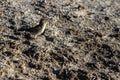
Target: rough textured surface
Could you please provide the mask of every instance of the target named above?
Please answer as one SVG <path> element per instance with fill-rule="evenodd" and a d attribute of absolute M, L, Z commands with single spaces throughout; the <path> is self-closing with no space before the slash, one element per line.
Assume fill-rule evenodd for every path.
<path fill-rule="evenodd" d="M 120 80 L 120 0 L 1 0 L 0 3 L 0 80 L 18 80 L 16 79 L 25 80 Z M 46 28 L 43 34 L 38 37 L 34 40 L 30 40 L 30 34 L 27 34 L 25 30 L 32 27 L 36 26 L 42 18 L 49 18 L 48 23 Z"/>

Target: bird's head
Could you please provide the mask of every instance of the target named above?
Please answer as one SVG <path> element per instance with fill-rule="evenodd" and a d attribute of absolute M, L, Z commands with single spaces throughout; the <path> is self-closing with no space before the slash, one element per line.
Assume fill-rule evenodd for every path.
<path fill-rule="evenodd" d="M 44 24 L 49 20 L 46 18 L 42 18 L 39 23 L 40 24 Z"/>

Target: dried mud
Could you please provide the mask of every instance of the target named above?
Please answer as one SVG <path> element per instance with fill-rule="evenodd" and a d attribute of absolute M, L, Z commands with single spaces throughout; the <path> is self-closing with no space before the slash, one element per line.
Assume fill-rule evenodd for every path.
<path fill-rule="evenodd" d="M 1 0 L 0 3 L 0 80 L 120 80 L 120 0 Z M 43 34 L 39 36 L 35 39 L 31 40 L 31 34 L 26 33 L 26 29 L 36 26 L 42 18 L 49 18 L 48 23 L 46 28 Z"/>

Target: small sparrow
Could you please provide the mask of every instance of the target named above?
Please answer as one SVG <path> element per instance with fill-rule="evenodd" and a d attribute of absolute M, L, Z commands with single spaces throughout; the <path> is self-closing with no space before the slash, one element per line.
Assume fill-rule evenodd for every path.
<path fill-rule="evenodd" d="M 32 36 L 35 38 L 43 33 L 46 27 L 47 23 L 47 19 L 44 18 L 40 20 L 39 24 L 34 27 L 30 28 L 27 30 L 31 35 Z"/>

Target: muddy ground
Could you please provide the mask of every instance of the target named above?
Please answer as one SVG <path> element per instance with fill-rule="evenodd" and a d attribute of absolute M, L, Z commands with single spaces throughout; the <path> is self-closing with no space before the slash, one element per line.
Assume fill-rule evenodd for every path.
<path fill-rule="evenodd" d="M 120 0 L 0 0 L 0 80 L 120 80 Z M 31 33 L 25 34 L 25 30 L 32 27 L 36 26 L 43 17 L 48 19 L 46 28 L 43 34 L 38 36 L 36 39 L 31 39 Z"/>

